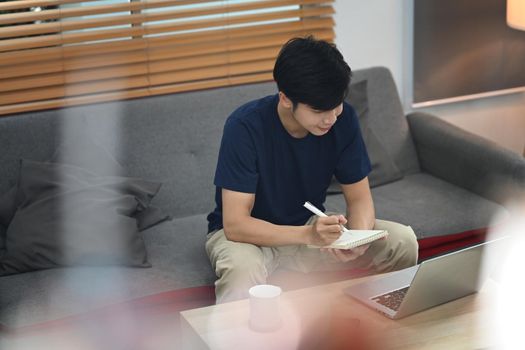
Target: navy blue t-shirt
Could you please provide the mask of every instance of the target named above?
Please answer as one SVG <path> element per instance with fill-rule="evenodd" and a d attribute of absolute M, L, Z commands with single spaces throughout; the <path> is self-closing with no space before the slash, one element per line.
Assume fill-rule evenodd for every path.
<path fill-rule="evenodd" d="M 334 174 L 340 183 L 347 184 L 358 182 L 369 174 L 371 166 L 361 134 L 357 115 L 349 104 L 344 103 L 343 111 L 329 132 L 319 137 L 309 133 L 304 138 L 295 138 L 289 134 L 282 124 L 277 113 L 278 94 L 250 102 L 240 107 L 230 115 L 225 124 L 218 159 L 214 182 L 216 189 L 216 209 L 208 215 L 208 232 L 223 228 L 221 188 L 247 193 L 255 193 L 255 201 L 251 216 L 279 225 L 304 225 L 312 214 L 302 206 L 307 200 L 324 211 L 326 192 Z"/>

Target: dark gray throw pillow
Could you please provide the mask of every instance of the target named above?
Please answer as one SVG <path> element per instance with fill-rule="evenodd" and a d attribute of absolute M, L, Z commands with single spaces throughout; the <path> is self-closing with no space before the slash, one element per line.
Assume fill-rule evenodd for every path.
<path fill-rule="evenodd" d="M 94 172 L 100 175 L 120 175 L 124 174 L 124 169 L 108 151 L 89 138 L 83 137 L 78 138 L 82 141 L 76 142 L 73 140 L 66 141 L 60 146 L 57 149 L 51 160 L 53 162 L 75 165 Z M 139 206 L 133 215 L 137 221 L 139 231 L 145 230 L 167 220 L 171 220 L 171 215 L 167 214 L 161 208 L 149 206 Z"/>
<path fill-rule="evenodd" d="M 137 222 L 137 226 L 139 231 L 143 231 L 156 225 L 162 222 L 173 219 L 171 215 L 165 213 L 162 209 L 155 206 L 150 205 L 145 208 L 139 208 L 136 213 L 135 211 L 134 216 Z"/>
<path fill-rule="evenodd" d="M 100 175 L 112 175 L 119 176 L 126 173 L 120 164 L 106 149 L 95 142 L 92 138 L 88 137 L 80 130 L 73 128 L 67 138 L 57 149 L 51 160 L 53 162 L 74 165 L 96 173 Z M 172 219 L 171 215 L 167 214 L 163 209 L 157 207 L 147 206 L 148 207 L 139 206 L 133 216 L 136 218 L 138 229 L 142 231 L 164 221 Z"/>
<path fill-rule="evenodd" d="M 5 236 L 6 228 L 2 225 L 0 223 L 0 258 L 3 254 L 5 249 Z"/>
<path fill-rule="evenodd" d="M 45 163 L 23 160 L 21 164 L 18 191 L 22 193 L 24 200 L 19 206 L 6 232 L 6 250 L 0 260 L 0 276 L 5 275 L 60 266 L 87 265 L 121 265 L 139 267 L 149 267 L 146 250 L 135 220 L 132 216 L 140 205 L 147 207 L 160 188 L 160 184 L 139 179 L 113 176 L 102 176 L 75 166 L 53 163 Z"/>
<path fill-rule="evenodd" d="M 0 226 L 7 228 L 10 222 L 16 211 L 16 203 L 17 187 L 18 186 L 14 185 L 6 192 L 0 197 Z"/>
<path fill-rule="evenodd" d="M 362 134 L 372 166 L 372 170 L 368 177 L 370 186 L 373 187 L 392 182 L 401 179 L 403 175 L 390 156 L 369 124 L 369 111 L 367 91 L 367 81 L 364 80 L 350 85 L 347 101 L 354 109 L 358 117 Z M 327 191 L 328 194 L 341 193 L 341 187 L 334 177 Z"/>
<path fill-rule="evenodd" d="M 115 158 L 103 147 L 98 144 L 81 130 L 73 128 L 65 141 L 58 146 L 50 161 L 54 163 L 60 163 L 77 166 L 84 169 L 100 175 L 109 175 L 118 176 L 124 174 L 124 170 Z M 148 206 L 147 207 L 139 206 L 134 214 L 139 231 L 142 231 L 164 221 L 172 219 L 172 217 L 160 208 Z M 0 224 L 7 228 L 19 205 L 23 199 L 17 189 L 17 185 L 16 184 L 0 197 Z M 6 236 L 0 232 L 0 243 Z"/>
<path fill-rule="evenodd" d="M 10 222 L 16 211 L 16 203 L 17 187 L 18 186 L 14 185 L 5 193 L 0 197 L 0 256 L 5 248 L 5 234 Z"/>

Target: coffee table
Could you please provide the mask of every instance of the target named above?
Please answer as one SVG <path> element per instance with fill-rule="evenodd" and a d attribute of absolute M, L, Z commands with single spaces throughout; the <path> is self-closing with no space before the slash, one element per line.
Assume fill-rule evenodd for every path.
<path fill-rule="evenodd" d="M 494 300 L 498 286 L 493 280 L 488 280 L 480 292 L 450 302 L 424 311 L 399 320 L 391 320 L 370 309 L 344 294 L 343 288 L 366 279 L 373 280 L 379 276 L 375 275 L 358 279 L 322 285 L 283 293 L 280 302 L 283 319 L 283 326 L 275 332 L 264 333 L 252 331 L 249 327 L 249 299 L 185 311 L 181 312 L 182 342 L 185 349 L 327 349 L 429 349 L 481 349 L 494 346 L 493 325 Z"/>

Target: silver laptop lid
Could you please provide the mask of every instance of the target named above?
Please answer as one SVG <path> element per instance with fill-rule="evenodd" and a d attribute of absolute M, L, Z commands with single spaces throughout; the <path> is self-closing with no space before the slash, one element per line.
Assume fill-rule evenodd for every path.
<path fill-rule="evenodd" d="M 493 268 L 491 265 L 489 269 L 482 269 L 482 263 L 483 259 L 495 256 L 494 252 L 503 248 L 504 238 L 489 241 L 424 261 L 420 266 L 398 311 L 394 318 L 399 318 L 479 291 Z"/>

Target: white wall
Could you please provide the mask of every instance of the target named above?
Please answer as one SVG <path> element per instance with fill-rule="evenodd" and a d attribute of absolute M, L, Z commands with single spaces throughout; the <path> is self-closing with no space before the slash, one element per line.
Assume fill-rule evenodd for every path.
<path fill-rule="evenodd" d="M 413 0 L 335 0 L 336 42 L 352 69 L 364 68 L 378 65 L 387 67 L 391 70 L 399 90 L 406 112 L 411 111 L 412 67 L 412 44 Z M 516 94 L 499 96 L 418 109 L 427 112 L 432 113 L 458 126 L 494 141 L 501 145 L 521 154 L 525 148 L 525 92 Z"/>

